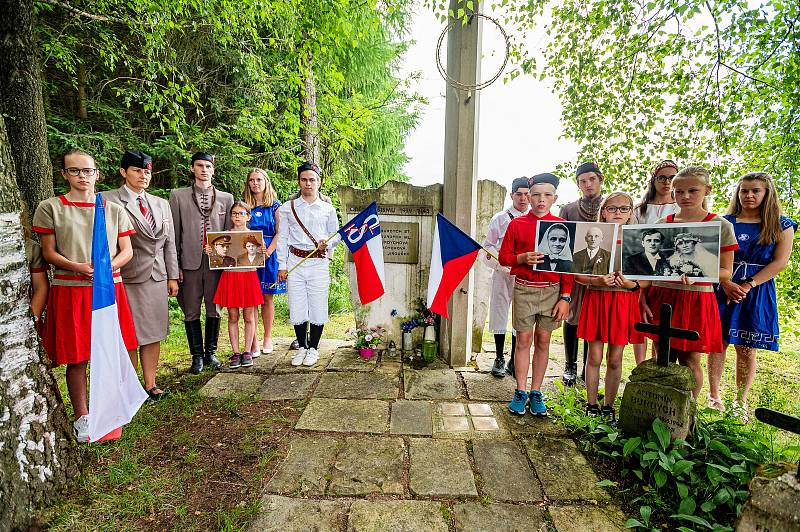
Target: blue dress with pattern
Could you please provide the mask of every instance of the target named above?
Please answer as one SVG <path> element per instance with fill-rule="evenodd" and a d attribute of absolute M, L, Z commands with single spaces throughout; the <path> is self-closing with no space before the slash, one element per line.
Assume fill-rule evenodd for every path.
<path fill-rule="evenodd" d="M 275 215 L 281 204 L 277 199 L 272 205 L 268 207 L 260 205 L 252 209 L 249 227 L 252 230 L 258 230 L 262 231 L 265 246 L 269 246 L 276 235 Z M 272 286 L 277 280 L 278 265 L 277 254 L 274 253 L 266 259 L 264 268 L 257 268 L 257 274 L 260 282 L 262 293 L 267 294 L 279 294 L 286 293 L 287 290 L 285 281 Z"/>
<path fill-rule="evenodd" d="M 726 303 L 726 295 L 719 284 L 716 289 L 722 327 L 723 341 L 730 344 L 765 350 L 778 351 L 779 333 L 778 312 L 775 281 L 772 279 L 750 290 L 744 300 L 739 303 Z M 734 260 L 732 281 L 737 282 L 753 276 L 773 260 L 776 244 L 764 245 L 758 243 L 761 223 L 737 223 L 735 215 L 726 215 L 723 217 L 733 224 L 739 248 L 734 254 Z M 781 216 L 780 223 L 782 231 L 790 227 L 797 231 L 797 223 L 785 216 Z"/>

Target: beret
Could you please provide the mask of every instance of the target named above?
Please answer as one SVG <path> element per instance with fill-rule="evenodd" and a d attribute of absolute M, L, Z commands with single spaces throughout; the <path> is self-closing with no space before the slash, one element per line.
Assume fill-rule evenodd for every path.
<path fill-rule="evenodd" d="M 319 176 L 321 176 L 321 170 L 319 166 L 315 163 L 307 161 L 302 164 L 298 166 L 297 171 L 298 177 L 303 172 L 309 170 L 315 172 Z"/>
<path fill-rule="evenodd" d="M 529 188 L 529 179 L 526 177 L 520 177 L 513 180 L 511 188 L 512 193 L 516 192 L 520 188 Z"/>
<path fill-rule="evenodd" d="M 579 165 L 576 170 L 576 177 L 584 173 L 593 172 L 597 174 L 598 176 L 602 176 L 602 173 L 596 163 L 592 162 L 586 162 Z"/>
<path fill-rule="evenodd" d="M 529 186 L 532 186 L 536 184 L 545 184 L 545 183 L 553 185 L 557 190 L 559 183 L 559 178 L 551 173 L 542 173 L 534 176 L 529 179 Z"/>
<path fill-rule="evenodd" d="M 151 170 L 152 168 L 152 157 L 141 151 L 134 151 L 128 150 L 123 154 L 119 168 L 126 169 L 131 166 L 139 168 Z"/>
<path fill-rule="evenodd" d="M 192 165 L 196 160 L 203 160 L 209 162 L 213 164 L 215 163 L 215 156 L 208 152 L 203 151 L 199 151 L 192 155 L 191 161 Z"/>

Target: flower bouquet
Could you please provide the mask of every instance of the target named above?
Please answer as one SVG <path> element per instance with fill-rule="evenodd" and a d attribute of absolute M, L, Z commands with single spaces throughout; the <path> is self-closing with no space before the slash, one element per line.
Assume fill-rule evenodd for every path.
<path fill-rule="evenodd" d="M 668 266 L 664 267 L 663 275 L 668 276 L 680 276 L 685 275 L 688 277 L 703 277 L 704 273 L 700 266 L 693 261 L 689 260 L 680 260 L 682 261 L 670 263 Z"/>
<path fill-rule="evenodd" d="M 377 326 L 375 327 L 366 327 L 348 331 L 351 336 L 355 340 L 354 345 L 359 351 L 360 356 L 365 359 L 369 359 L 374 355 L 375 349 L 382 341 L 385 331 L 383 327 Z"/>

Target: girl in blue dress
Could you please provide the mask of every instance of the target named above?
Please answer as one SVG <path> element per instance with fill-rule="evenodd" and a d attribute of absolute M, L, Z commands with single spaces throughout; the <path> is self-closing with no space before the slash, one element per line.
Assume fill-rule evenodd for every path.
<path fill-rule="evenodd" d="M 254 168 L 249 172 L 243 195 L 244 201 L 250 205 L 252 210 L 249 228 L 253 230 L 261 230 L 266 248 L 265 266 L 257 271 L 264 299 L 261 309 L 261 313 L 264 330 L 263 342 L 259 351 L 257 334 L 251 349 L 255 357 L 257 353 L 267 354 L 273 351 L 271 335 L 274 316 L 273 295 L 286 293 L 286 285 L 285 281 L 277 283 L 278 262 L 275 253 L 279 223 L 278 209 L 281 204 L 277 199 L 276 193 L 266 172 L 259 168 Z"/>
<path fill-rule="evenodd" d="M 745 174 L 737 184 L 728 212 L 724 217 L 733 224 L 740 249 L 734 253 L 734 267 L 731 279 L 721 282 L 716 289 L 723 334 L 723 352 L 709 355 L 709 406 L 724 412 L 724 406 L 720 398 L 719 387 L 724 368 L 726 346 L 733 344 L 736 351 L 736 378 L 737 394 L 733 406 L 734 414 L 746 422 L 748 418 L 747 398 L 756 370 L 756 349 L 778 350 L 779 333 L 775 278 L 788 264 L 797 223 L 782 215 L 773 181 L 768 174 L 761 172 Z"/>

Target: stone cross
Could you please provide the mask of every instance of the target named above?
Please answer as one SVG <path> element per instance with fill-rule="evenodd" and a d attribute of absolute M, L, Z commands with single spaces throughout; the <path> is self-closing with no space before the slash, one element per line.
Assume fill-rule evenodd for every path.
<path fill-rule="evenodd" d="M 443 214 L 469 235 L 475 236 L 478 141 L 478 124 L 480 91 L 460 89 L 448 83 L 446 89 L 444 175 Z M 443 353 L 451 367 L 465 366 L 472 352 L 473 274 L 472 269 L 453 294 L 449 303 L 450 320 L 443 320 L 440 338 Z M 458 18 L 448 31 L 447 50 L 447 75 L 466 87 L 480 83 L 480 68 L 482 21 L 481 17 L 469 16 L 466 25 Z M 450 10 L 455 13 L 465 6 L 462 0 L 450 0 Z M 472 13 L 481 13 L 483 0 L 474 0 Z"/>
<path fill-rule="evenodd" d="M 660 315 L 659 324 L 650 324 L 639 322 L 634 324 L 635 330 L 645 333 L 655 333 L 658 337 L 658 342 L 657 361 L 659 366 L 665 367 L 669 364 L 670 346 L 671 338 L 676 338 L 690 340 L 699 340 L 699 335 L 697 331 L 671 327 L 672 317 L 672 307 L 668 304 L 662 304 L 660 310 Z"/>
<path fill-rule="evenodd" d="M 758 420 L 762 422 L 789 432 L 796 434 L 800 434 L 800 418 L 771 409 L 760 407 L 755 409 L 755 415 Z M 800 479 L 800 463 L 798 463 L 797 478 Z"/>

